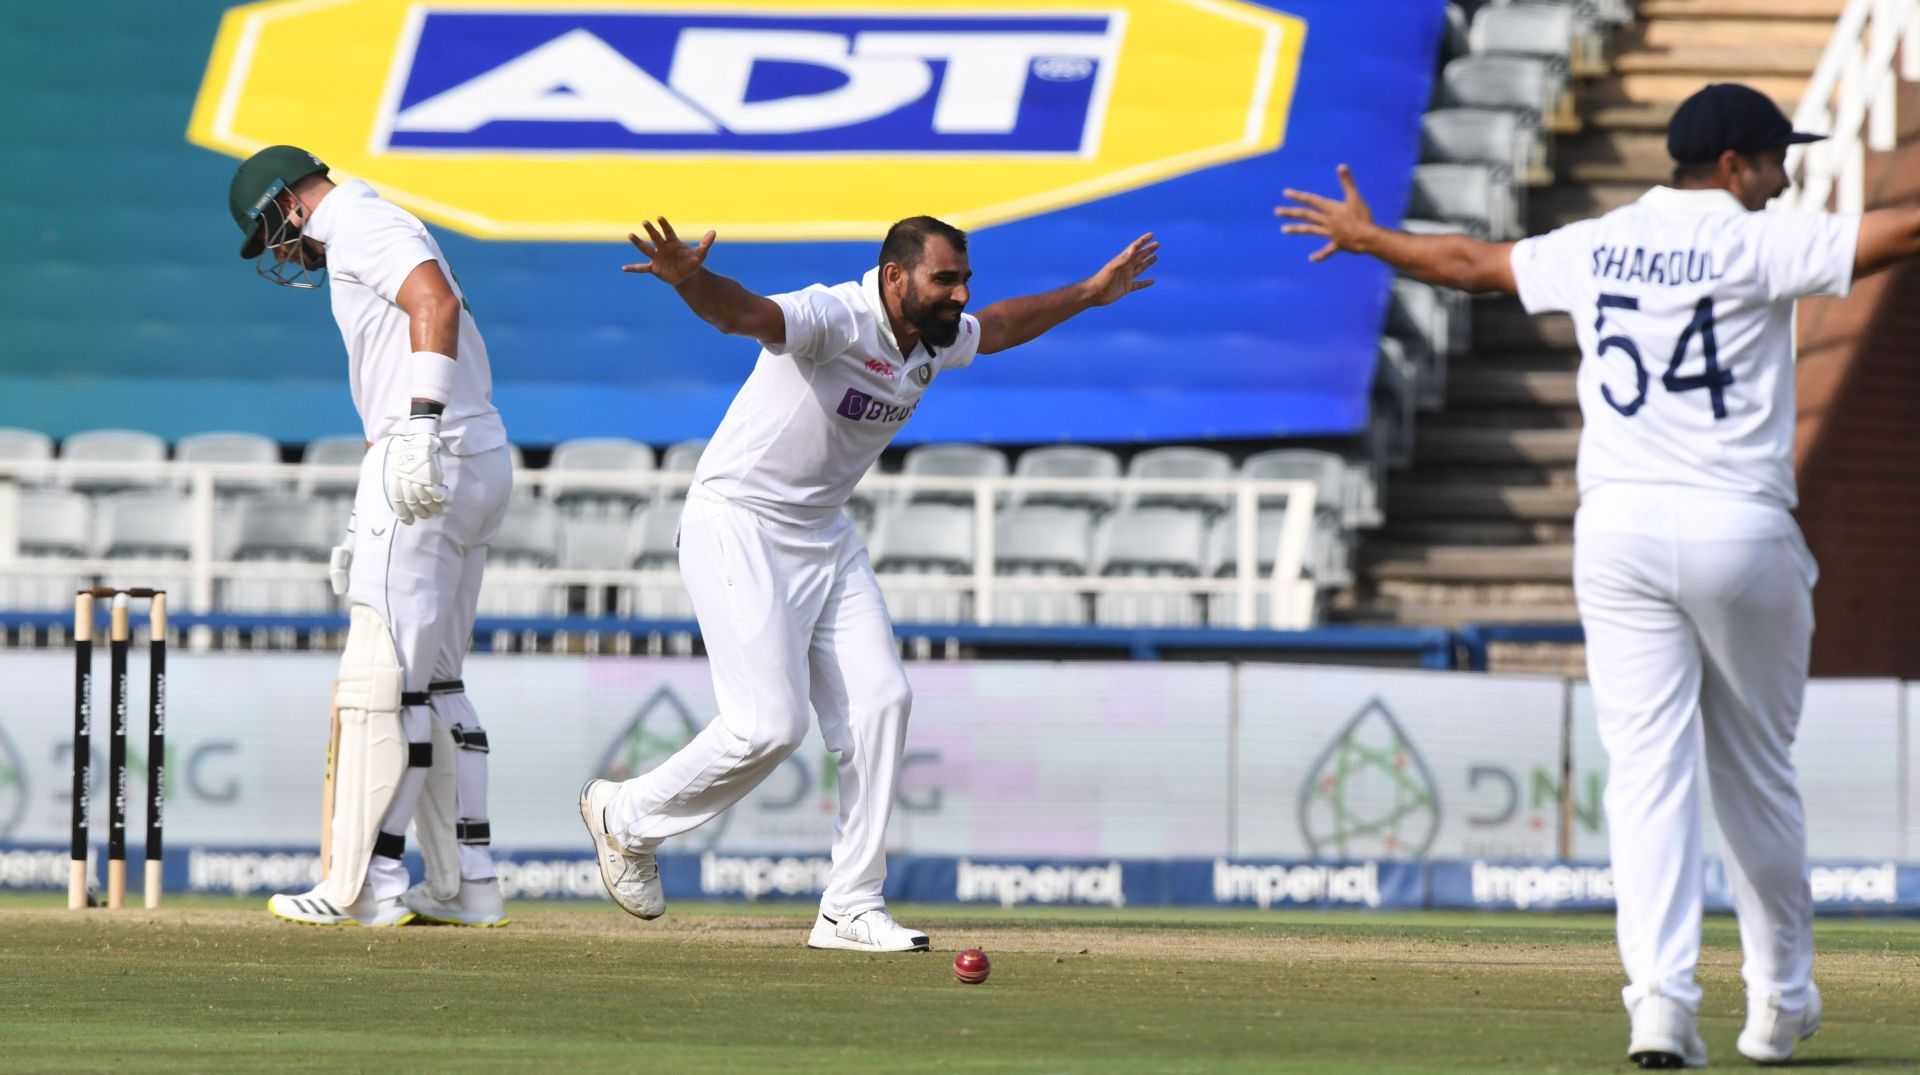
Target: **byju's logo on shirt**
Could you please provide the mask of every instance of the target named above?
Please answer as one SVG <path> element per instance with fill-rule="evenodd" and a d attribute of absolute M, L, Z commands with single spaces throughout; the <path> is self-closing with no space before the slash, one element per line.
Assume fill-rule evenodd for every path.
<path fill-rule="evenodd" d="M 895 405 L 884 403 L 861 391 L 849 388 L 843 398 L 836 411 L 839 416 L 857 421 L 876 421 L 892 423 L 904 422 L 914 411 L 915 405 Z"/>

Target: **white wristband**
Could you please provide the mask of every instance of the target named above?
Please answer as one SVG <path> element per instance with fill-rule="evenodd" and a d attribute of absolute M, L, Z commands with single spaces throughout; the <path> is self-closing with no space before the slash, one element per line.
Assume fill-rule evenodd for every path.
<path fill-rule="evenodd" d="M 412 352 L 410 364 L 410 397 L 447 404 L 451 399 L 456 362 L 452 357 L 429 351 Z"/>

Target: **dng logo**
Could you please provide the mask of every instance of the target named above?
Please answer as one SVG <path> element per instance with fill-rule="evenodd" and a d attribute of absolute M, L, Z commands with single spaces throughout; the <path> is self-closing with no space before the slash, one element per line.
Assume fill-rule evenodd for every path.
<path fill-rule="evenodd" d="M 1274 150 L 1282 143 L 1307 25 L 1251 0 L 818 0 L 461 0 L 457 4 L 392 0 L 266 0 L 231 9 L 224 17 L 188 131 L 192 141 L 240 157 L 270 143 L 296 143 L 426 217 L 482 237 L 605 241 L 625 235 L 637 213 L 662 212 L 731 240 L 876 239 L 893 220 L 931 210 L 968 229 L 1022 219 Z M 288 70 L 327 70 L 326 80 L 288 81 Z"/>
<path fill-rule="evenodd" d="M 426 13 L 411 54 L 399 65 L 405 76 L 385 140 L 386 148 L 807 153 L 1081 153 L 1098 133 L 1087 121 L 1103 109 L 1118 46 L 1119 20 L 1110 16 L 1064 18 L 720 15 L 453 11 Z"/>

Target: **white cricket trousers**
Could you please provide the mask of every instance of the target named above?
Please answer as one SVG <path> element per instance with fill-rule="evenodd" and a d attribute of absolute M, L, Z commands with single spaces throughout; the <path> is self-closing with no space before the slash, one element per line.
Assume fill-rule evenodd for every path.
<path fill-rule="evenodd" d="M 634 849 L 647 849 L 707 822 L 751 791 L 800 745 L 808 729 L 810 702 L 827 749 L 836 755 L 840 801 L 832 848 L 832 870 L 820 905 L 827 915 L 849 915 L 884 906 L 885 838 L 904 747 L 911 695 L 882 595 L 864 546 L 844 513 L 819 529 L 777 523 L 695 486 L 682 513 L 679 537 L 680 569 L 701 628 L 720 713 L 704 730 L 660 766 L 623 784 L 608 810 L 610 827 Z"/>
<path fill-rule="evenodd" d="M 376 609 L 392 633 L 407 692 L 428 692 L 429 684 L 459 682 L 474 623 L 488 546 L 501 527 L 512 490 L 511 460 L 505 446 L 470 456 L 441 455 L 443 478 L 451 497 L 442 514 L 401 524 L 386 499 L 383 456 L 391 437 L 373 445 L 363 458 L 356 492 L 354 546 L 349 575 L 348 600 Z M 457 759 L 457 804 L 461 819 L 487 825 L 487 754 L 460 748 Z M 426 779 L 427 769 L 410 766 L 383 818 L 381 832 L 404 837 Z M 463 691 L 433 693 L 430 705 L 445 724 L 464 733 L 481 731 L 479 716 Z M 374 855 L 367 876 L 377 898 L 396 897 L 406 890 L 409 878 L 400 859 Z M 460 846 L 462 878 L 475 881 L 496 876 L 488 846 L 475 843 Z M 431 743 L 430 706 L 404 706 L 402 725 L 410 744 Z"/>
<path fill-rule="evenodd" d="M 1702 892 L 1700 766 L 1703 752 L 1745 958 L 1743 974 L 1750 995 L 1778 991 L 1788 1009 L 1804 1002 L 1811 977 L 1813 945 L 1804 815 L 1790 754 L 1802 708 L 1813 623 L 1811 592 L 1818 571 L 1793 518 L 1778 503 L 1661 484 L 1608 484 L 1585 496 L 1576 520 L 1574 576 L 1599 729 L 1611 766 L 1605 796 L 1617 907 L 1617 935 L 1631 998 L 1650 988 L 1697 1011 L 1701 992 L 1694 979 L 1699 950 Z"/>

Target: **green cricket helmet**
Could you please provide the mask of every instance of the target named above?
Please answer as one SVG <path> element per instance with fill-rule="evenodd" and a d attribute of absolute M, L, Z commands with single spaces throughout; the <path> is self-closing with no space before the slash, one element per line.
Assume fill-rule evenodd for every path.
<path fill-rule="evenodd" d="M 258 258 L 268 246 L 289 241 L 297 236 L 299 230 L 290 226 L 276 199 L 277 195 L 308 176 L 327 173 L 328 168 L 318 157 L 306 150 L 287 145 L 276 145 L 260 150 L 240 164 L 230 185 L 229 204 L 234 221 L 246 237 L 240 250 L 240 256 L 247 259 Z"/>

